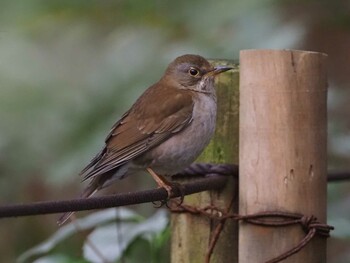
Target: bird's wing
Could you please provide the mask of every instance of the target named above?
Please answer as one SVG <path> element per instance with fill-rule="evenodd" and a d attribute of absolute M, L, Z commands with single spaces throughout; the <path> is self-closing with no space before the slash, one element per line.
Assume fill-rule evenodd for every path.
<path fill-rule="evenodd" d="M 179 132 L 191 122 L 194 103 L 191 94 L 187 91 L 171 89 L 166 91 L 164 97 L 157 100 L 153 93 L 161 87 L 158 86 L 156 90 L 153 86 L 147 90 L 132 107 L 112 128 L 105 141 L 105 146 L 101 151 L 84 169 L 80 174 L 84 176 L 84 180 L 93 177 L 100 175 L 115 169 L 161 143 L 175 133 Z"/>

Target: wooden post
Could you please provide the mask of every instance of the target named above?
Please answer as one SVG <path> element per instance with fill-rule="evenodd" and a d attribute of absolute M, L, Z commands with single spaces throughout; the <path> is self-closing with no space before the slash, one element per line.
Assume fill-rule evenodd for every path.
<path fill-rule="evenodd" d="M 241 72 L 240 79 L 240 180 L 239 184 L 240 202 L 240 215 L 273 210 L 301 213 L 307 215 L 314 215 L 322 222 L 326 222 L 326 201 L 327 197 L 326 186 L 327 162 L 327 109 L 326 102 L 327 92 L 326 55 L 321 53 L 290 50 L 245 50 L 240 53 Z M 264 262 L 277 256 L 290 249 L 300 241 L 305 235 L 299 226 L 275 228 L 262 227 L 244 223 L 240 223 L 239 236 L 239 263 Z M 282 262 L 310 262 L 317 263 L 326 261 L 326 239 L 316 236 L 303 250 Z"/>
<path fill-rule="evenodd" d="M 221 74 L 217 77 L 216 88 L 218 100 L 218 111 L 216 132 L 212 141 L 198 160 L 198 162 L 223 163 L 238 163 L 238 110 L 239 106 L 238 101 L 238 70 L 234 71 L 229 71 Z M 173 214 L 171 217 L 171 262 L 174 263 L 204 263 L 208 249 L 210 240 L 212 236 L 217 222 L 199 216 L 188 214 Z M 190 205 L 201 208 L 210 205 L 214 205 L 220 208 L 227 209 L 234 198 L 234 204 L 230 211 L 238 212 L 238 185 L 237 178 L 230 178 L 226 188 L 219 192 L 209 191 L 185 197 L 184 203 Z M 211 263 L 233 262 L 237 262 L 237 239 L 238 235 L 237 230 L 237 224 L 231 221 L 227 221 L 215 247 L 210 260 Z M 211 62 L 215 65 L 230 65 L 236 67 L 238 66 L 229 61 L 216 60 Z"/>

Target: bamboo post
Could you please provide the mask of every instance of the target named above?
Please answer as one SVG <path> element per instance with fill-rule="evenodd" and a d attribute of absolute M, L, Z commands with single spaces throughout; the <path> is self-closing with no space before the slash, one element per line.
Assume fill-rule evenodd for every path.
<path fill-rule="evenodd" d="M 216 85 L 218 108 L 216 132 L 212 140 L 204 152 L 197 161 L 199 162 L 222 163 L 238 163 L 238 157 L 238 70 L 222 73 L 217 78 Z M 171 227 L 172 231 L 171 240 L 171 262 L 174 263 L 202 263 L 206 262 L 206 254 L 208 250 L 211 237 L 213 236 L 216 222 L 203 217 L 189 214 L 173 214 L 171 217 Z M 196 194 L 185 197 L 184 204 L 201 208 L 210 205 L 214 205 L 220 208 L 224 209 L 228 208 L 234 198 L 234 204 L 230 211 L 238 212 L 238 185 L 237 178 L 230 178 L 226 188 L 219 192 L 215 191 L 209 191 Z M 238 236 L 236 223 L 227 221 L 211 256 L 210 263 L 237 262 L 237 240 Z M 229 65 L 238 68 L 233 62 L 227 61 L 215 60 L 211 62 L 215 65 Z"/>
<path fill-rule="evenodd" d="M 316 216 L 320 222 L 326 222 L 326 218 L 327 130 L 327 111 L 326 102 L 327 92 L 326 55 L 321 53 L 290 50 L 245 50 L 240 53 L 241 72 L 240 79 L 240 177 L 239 187 L 240 199 L 240 215 L 273 210 L 299 213 Z M 262 227 L 244 223 L 240 223 L 239 236 L 239 263 L 264 262 L 277 256 L 290 249 L 302 239 L 305 234 L 298 226 L 275 228 Z M 282 262 L 326 262 L 326 239 L 316 236 L 303 250 Z"/>

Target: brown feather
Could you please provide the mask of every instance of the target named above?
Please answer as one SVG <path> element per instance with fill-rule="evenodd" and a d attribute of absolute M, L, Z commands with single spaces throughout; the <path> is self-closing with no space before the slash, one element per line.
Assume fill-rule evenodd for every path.
<path fill-rule="evenodd" d="M 162 85 L 162 80 L 148 89 L 144 93 L 135 103 L 129 111 L 123 115 L 121 119 L 115 124 L 106 139 L 104 148 L 87 166 L 81 173 L 84 177 L 84 180 L 94 177 L 115 169 L 129 161 L 139 156 L 148 150 L 158 145 L 175 133 L 179 132 L 190 123 L 192 119 L 193 103 L 191 91 L 178 89 L 177 87 Z"/>

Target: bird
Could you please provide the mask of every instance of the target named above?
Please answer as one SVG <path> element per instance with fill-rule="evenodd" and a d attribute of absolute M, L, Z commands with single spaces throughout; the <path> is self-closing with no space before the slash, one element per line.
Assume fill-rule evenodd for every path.
<path fill-rule="evenodd" d="M 178 57 L 171 62 L 158 82 L 149 87 L 121 117 L 113 126 L 106 138 L 103 148 L 87 165 L 80 173 L 84 180 L 90 180 L 89 184 L 81 194 L 81 198 L 88 198 L 101 189 L 109 185 L 116 180 L 121 179 L 140 170 L 144 170 L 149 173 L 160 187 L 164 187 L 168 194 L 168 198 L 171 198 L 174 184 L 167 178 L 181 171 L 192 163 L 200 154 L 208 144 L 215 131 L 217 108 L 217 102 L 214 81 L 215 76 L 233 68 L 226 66 L 212 66 L 204 57 L 197 55 L 187 54 Z M 61 225 L 74 213 L 68 212 L 59 217 L 58 224 Z"/>

